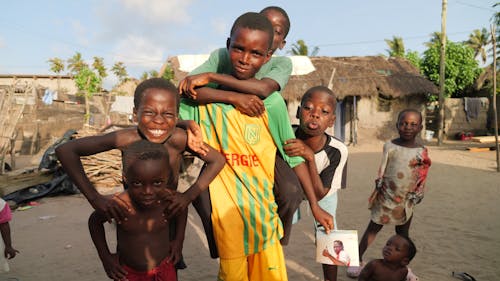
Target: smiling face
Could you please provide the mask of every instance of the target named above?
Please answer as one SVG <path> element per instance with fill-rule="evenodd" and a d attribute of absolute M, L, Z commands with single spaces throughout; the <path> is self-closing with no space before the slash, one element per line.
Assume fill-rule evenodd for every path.
<path fill-rule="evenodd" d="M 388 262 L 397 264 L 406 265 L 409 263 L 409 244 L 407 240 L 402 237 L 398 235 L 393 235 L 387 242 L 382 251 L 383 259 Z"/>
<path fill-rule="evenodd" d="M 150 88 L 145 91 L 142 97 L 138 108 L 134 108 L 134 119 L 138 124 L 138 129 L 145 137 L 148 140 L 155 143 L 164 143 L 172 133 L 175 128 L 177 121 L 177 105 L 175 96 L 176 94 L 164 89 Z"/>
<path fill-rule="evenodd" d="M 343 245 L 342 243 L 338 241 L 334 241 L 334 247 L 333 245 L 334 251 L 337 255 L 338 254 L 343 250 Z"/>
<path fill-rule="evenodd" d="M 419 134 L 423 127 L 422 125 L 422 121 L 421 117 L 418 113 L 410 111 L 402 113 L 399 119 L 397 125 L 398 132 L 400 137 L 403 141 L 410 142 L 414 141 L 417 135 Z"/>
<path fill-rule="evenodd" d="M 277 49 L 283 49 L 286 43 L 285 39 L 286 35 L 286 26 L 288 26 L 287 19 L 283 15 L 283 14 L 276 10 L 270 9 L 272 10 L 267 10 L 263 13 L 269 20 L 272 24 L 274 30 L 273 43 L 271 49 L 273 53 Z"/>
<path fill-rule="evenodd" d="M 135 159 L 128 167 L 124 180 L 128 187 L 127 191 L 132 201 L 140 208 L 150 208 L 156 206 L 167 190 L 170 175 L 170 171 L 167 161 L 163 159 L 146 159 L 148 160 Z"/>
<path fill-rule="evenodd" d="M 234 32 L 227 42 L 227 46 L 232 66 L 232 75 L 238 79 L 242 80 L 246 80 L 254 77 L 255 75 L 265 63 L 269 60 L 271 56 L 269 42 L 270 44 L 270 36 L 267 32 L 260 30 L 254 30 L 249 28 L 241 27 L 234 31 Z"/>
<path fill-rule="evenodd" d="M 327 128 L 333 126 L 335 119 L 334 97 L 322 91 L 314 91 L 308 95 L 308 97 L 303 100 L 299 112 L 298 117 L 300 120 L 300 129 L 309 136 L 318 136 L 323 134 Z"/>

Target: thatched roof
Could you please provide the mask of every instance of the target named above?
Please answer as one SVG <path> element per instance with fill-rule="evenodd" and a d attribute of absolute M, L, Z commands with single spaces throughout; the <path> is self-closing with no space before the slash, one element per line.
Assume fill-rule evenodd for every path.
<path fill-rule="evenodd" d="M 399 58 L 388 58 L 380 56 L 373 56 L 369 57 L 312 57 L 310 58 L 317 71 L 305 75 L 295 76 L 291 76 L 290 80 L 282 93 L 285 98 L 290 100 L 299 99 L 305 91 L 311 87 L 319 85 L 328 86 L 333 72 L 333 77 L 331 85 L 334 92 L 339 98 L 343 98 L 347 96 L 376 96 L 380 93 L 386 96 L 398 97 L 407 95 L 433 93 L 438 93 L 438 88 L 430 81 L 421 75 L 418 70 L 409 61 Z"/>
<path fill-rule="evenodd" d="M 310 58 L 316 70 L 306 75 L 292 75 L 286 87 L 282 93 L 285 99 L 291 100 L 300 98 L 305 91 L 311 87 L 319 85 L 328 86 L 333 70 L 335 69 L 332 85 L 333 90 L 340 99 L 346 96 L 368 96 L 381 94 L 394 97 L 417 94 L 438 93 L 438 88 L 430 81 L 421 75 L 418 70 L 409 61 L 399 58 L 388 58 L 380 56 L 374 56 L 370 57 L 312 57 Z M 175 57 L 169 57 L 168 62 L 174 71 L 175 75 L 174 81 L 181 81 L 188 73 L 179 70 L 179 60 Z"/>

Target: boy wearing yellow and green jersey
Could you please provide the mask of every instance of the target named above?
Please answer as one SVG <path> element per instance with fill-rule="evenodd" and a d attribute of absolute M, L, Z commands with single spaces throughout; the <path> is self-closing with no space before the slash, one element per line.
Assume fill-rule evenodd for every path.
<path fill-rule="evenodd" d="M 197 120 L 202 128 L 204 141 L 221 151 L 226 157 L 226 165 L 210 185 L 210 194 L 212 205 L 212 220 L 215 237 L 220 256 L 219 280 L 286 280 L 286 269 L 279 239 L 283 234 L 272 189 L 274 174 L 274 161 L 277 148 L 282 152 L 285 141 L 294 137 L 285 104 L 279 93 L 272 94 L 263 101 L 256 96 L 241 94 L 233 91 L 221 89 L 213 84 L 214 88 L 208 87 L 197 89 L 196 104 L 184 101 L 181 105 L 181 118 Z M 241 80 L 252 79 L 259 70 L 271 57 L 270 50 L 273 38 L 273 27 L 266 17 L 257 13 L 246 13 L 236 20 L 231 30 L 231 35 L 227 42 L 231 66 L 229 74 Z M 320 208 L 314 193 L 307 168 L 302 158 L 290 158 L 284 155 L 285 159 L 294 169 L 300 179 L 314 216 L 328 230 L 333 228 L 333 217 Z M 264 105 L 265 112 L 259 116 L 253 117 L 241 113 L 235 104 L 244 99 L 251 106 L 260 102 Z"/>

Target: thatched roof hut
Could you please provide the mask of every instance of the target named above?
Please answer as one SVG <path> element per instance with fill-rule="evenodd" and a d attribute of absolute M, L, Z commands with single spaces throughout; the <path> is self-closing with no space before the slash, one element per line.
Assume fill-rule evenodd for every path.
<path fill-rule="evenodd" d="M 347 96 L 376 96 L 379 94 L 386 96 L 396 97 L 415 94 L 438 93 L 438 88 L 430 81 L 421 75 L 418 70 L 409 61 L 399 58 L 388 58 L 380 56 L 373 56 L 369 57 L 312 57 L 310 58 L 316 70 L 306 75 L 295 76 L 291 76 L 290 80 L 282 94 L 286 100 L 290 100 L 299 99 L 308 88 L 318 85 L 331 86 L 336 95 L 341 99 Z"/>

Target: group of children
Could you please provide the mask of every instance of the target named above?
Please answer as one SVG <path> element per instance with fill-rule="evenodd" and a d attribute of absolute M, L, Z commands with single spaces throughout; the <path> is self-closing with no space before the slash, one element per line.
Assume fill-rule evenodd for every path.
<path fill-rule="evenodd" d="M 292 70 L 290 58 L 272 56 L 276 49 L 283 48 L 291 24 L 284 9 L 272 5 L 257 13 L 244 13 L 234 22 L 225 48 L 214 51 L 208 61 L 189 74 L 177 87 L 160 78 L 147 79 L 135 90 L 133 115 L 138 127 L 119 130 L 103 135 L 76 139 L 59 146 L 56 153 L 64 169 L 95 210 L 88 221 L 91 236 L 108 277 L 114 280 L 177 280 L 176 269 L 182 268 L 182 249 L 187 218 L 187 206 L 192 202 L 202 220 L 209 243 L 211 257 L 220 257 L 218 280 L 288 280 L 282 246 L 288 244 L 293 216 L 305 194 L 317 225 L 327 232 L 339 228 L 335 216 L 337 205 L 337 191 L 345 186 L 347 147 L 339 140 L 325 133 L 335 122 L 336 96 L 325 86 L 312 87 L 304 93 L 297 116 L 301 122 L 295 131 L 291 126 L 286 105 L 279 91 L 285 87 Z M 395 224 L 398 235 L 391 237 L 384 248 L 382 260 L 375 260 L 365 265 L 359 274 L 359 280 L 404 280 L 408 274 L 407 265 L 417 251 L 408 236 L 413 206 L 422 199 L 427 169 L 430 163 L 426 150 L 414 140 L 422 128 L 422 118 L 418 111 L 406 110 L 399 115 L 397 126 L 400 136 L 384 145 L 384 159 L 374 193 L 370 198 L 372 217 L 359 245 L 361 257 L 382 226 L 389 223 Z M 124 192 L 111 196 L 100 195 L 87 178 L 80 157 L 116 148 L 122 151 Z M 187 150 L 206 162 L 196 181 L 183 193 L 176 192 L 182 155 Z M 113 251 L 107 246 L 103 224 L 112 220 L 117 222 L 117 250 Z M 337 265 L 324 265 L 324 280 L 337 280 Z M 15 256 L 15 250 L 10 245 L 8 255 Z"/>

